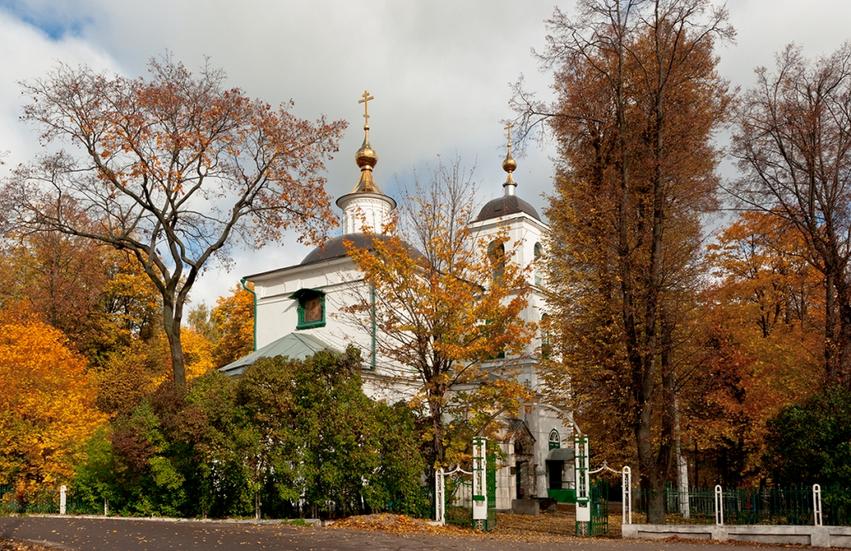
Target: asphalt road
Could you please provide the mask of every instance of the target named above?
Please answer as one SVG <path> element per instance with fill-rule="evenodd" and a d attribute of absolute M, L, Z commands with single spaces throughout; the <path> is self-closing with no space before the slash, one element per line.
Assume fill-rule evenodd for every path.
<path fill-rule="evenodd" d="M 376 551 L 413 549 L 417 550 L 524 551 L 540 550 L 553 551 L 582 548 L 592 551 L 742 551 L 745 547 L 714 544 L 658 542 L 608 539 L 578 540 L 544 543 L 529 543 L 474 537 L 453 537 L 419 533 L 404 535 L 330 528 L 307 528 L 276 524 L 253 524 L 198 521 L 177 521 L 32 517 L 0 517 L 0 541 L 11 540 L 35 542 L 61 550 L 100 551 L 175 550 L 314 550 L 363 550 Z M 761 546 L 760 551 L 773 548 Z"/>

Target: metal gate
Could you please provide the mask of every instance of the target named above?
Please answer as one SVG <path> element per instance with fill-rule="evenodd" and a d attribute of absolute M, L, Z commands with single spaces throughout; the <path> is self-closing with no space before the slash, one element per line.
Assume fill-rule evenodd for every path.
<path fill-rule="evenodd" d="M 589 536 L 604 536 L 608 535 L 608 502 L 609 486 L 608 481 L 604 479 L 600 479 L 591 485 L 591 516 L 589 526 Z"/>
<path fill-rule="evenodd" d="M 472 523 L 472 473 L 458 468 L 446 473 L 444 478 L 445 490 L 443 497 L 443 502 L 445 515 L 444 520 L 447 524 L 469 527 Z"/>
<path fill-rule="evenodd" d="M 442 521 L 448 524 L 467 527 L 475 527 L 472 515 L 473 489 L 472 473 L 457 467 L 451 471 L 444 472 L 440 468 L 435 475 L 443 478 L 443 485 L 436 484 L 436 499 L 443 499 L 443 511 Z M 487 520 L 480 526 L 488 532 L 496 527 L 496 454 L 492 452 L 487 454 L 486 463 L 487 467 L 486 474 Z M 441 521 L 440 512 L 436 520 Z"/>
<path fill-rule="evenodd" d="M 488 505 L 487 518 L 484 528 L 488 532 L 496 527 L 496 454 L 492 451 L 487 454 L 487 469 L 486 473 L 487 483 L 487 501 Z"/>

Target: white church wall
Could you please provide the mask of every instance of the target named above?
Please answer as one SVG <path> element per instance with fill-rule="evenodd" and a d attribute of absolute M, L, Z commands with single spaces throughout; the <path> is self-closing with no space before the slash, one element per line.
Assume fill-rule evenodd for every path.
<path fill-rule="evenodd" d="M 512 472 L 515 461 L 513 439 L 506 442 L 499 443 L 499 448 L 504 459 L 497 461 L 496 492 L 496 500 L 495 507 L 499 510 L 507 510 L 511 509 L 511 501 L 516 498 L 516 483 L 515 476 Z"/>
<path fill-rule="evenodd" d="M 536 459 L 546 474 L 546 461 L 550 453 L 549 438 L 552 430 L 556 430 L 560 438 L 560 448 L 573 448 L 573 428 L 565 424 L 556 412 L 548 408 L 535 407 L 534 412 L 536 420 L 533 432 L 536 442 Z M 572 465 L 564 465 L 561 475 L 563 488 L 573 487 L 573 472 Z M 549 480 L 544 476 L 544 487 L 539 489 L 540 495 L 547 496 L 546 490 L 549 485 Z"/>
<path fill-rule="evenodd" d="M 350 259 L 344 258 L 281 270 L 254 278 L 257 301 L 257 347 L 262 347 L 291 332 L 311 334 L 342 351 L 351 343 L 361 349 L 364 362 L 364 391 L 370 397 L 391 402 L 411 398 L 418 387 L 416 380 L 410 370 L 379 354 L 374 361 L 375 370 L 370 373 L 371 365 L 372 338 L 370 332 L 359 325 L 343 309 L 369 297 L 369 289 Z M 325 292 L 325 326 L 298 330 L 298 301 L 290 295 L 301 289 L 313 289 Z"/>

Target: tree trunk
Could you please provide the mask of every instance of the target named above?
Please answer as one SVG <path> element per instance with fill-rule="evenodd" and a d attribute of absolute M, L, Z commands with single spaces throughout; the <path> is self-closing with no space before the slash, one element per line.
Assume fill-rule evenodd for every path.
<path fill-rule="evenodd" d="M 824 344 L 824 364 L 825 376 L 828 381 L 833 378 L 834 352 L 836 345 L 835 332 L 836 322 L 835 275 L 831 266 L 826 265 L 824 270 L 825 280 L 825 311 Z"/>
<path fill-rule="evenodd" d="M 434 459 L 433 465 L 443 466 L 444 454 L 442 438 L 442 407 L 436 404 L 432 406 L 432 420 L 433 440 L 432 440 Z"/>
<path fill-rule="evenodd" d="M 659 364 L 661 375 L 662 408 L 660 438 L 658 453 L 655 469 L 658 479 L 659 488 L 653 488 L 661 495 L 661 505 L 658 518 L 649 521 L 655 523 L 664 522 L 665 506 L 665 484 L 669 477 L 676 448 L 675 444 L 677 419 L 676 402 L 677 402 L 674 366 L 672 357 L 673 349 L 673 337 L 674 325 L 664 303 L 660 308 L 659 316 L 660 322 L 660 347 Z"/>
<path fill-rule="evenodd" d="M 673 403 L 674 425 L 674 457 L 676 472 L 676 479 L 679 498 L 679 511 L 683 518 L 687 519 L 690 518 L 689 483 L 688 466 L 682 451 L 680 421 L 678 402 L 676 395 Z"/>
<path fill-rule="evenodd" d="M 838 343 L 837 360 L 838 381 L 846 388 L 851 388 L 851 305 L 846 300 L 842 300 L 839 310 L 840 326 L 840 342 Z"/>
<path fill-rule="evenodd" d="M 181 336 L 182 304 L 177 305 L 172 301 L 163 298 L 163 326 L 169 343 L 169 347 L 172 364 L 173 378 L 174 383 L 177 387 L 181 388 L 185 387 L 186 382 L 185 367 L 185 360 L 182 345 Z"/>
<path fill-rule="evenodd" d="M 646 498 L 648 519 L 648 523 L 662 523 L 664 518 L 664 478 L 659 476 L 652 442 L 649 409 L 648 404 L 644 404 L 639 420 L 636 426 L 636 437 L 639 459 L 639 469 L 642 493 Z"/>

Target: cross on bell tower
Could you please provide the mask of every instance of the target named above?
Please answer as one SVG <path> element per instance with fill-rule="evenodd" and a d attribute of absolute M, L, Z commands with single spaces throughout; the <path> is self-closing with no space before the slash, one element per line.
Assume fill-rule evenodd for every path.
<path fill-rule="evenodd" d="M 513 123 L 509 121 L 505 126 L 507 143 L 506 148 L 506 156 L 502 164 L 502 168 L 507 174 L 507 178 L 503 185 L 505 191 L 505 195 L 515 195 L 516 183 L 513 178 L 513 173 L 517 166 L 516 162 L 512 156 L 512 136 L 511 131 L 513 127 Z"/>

